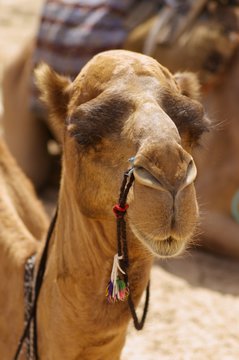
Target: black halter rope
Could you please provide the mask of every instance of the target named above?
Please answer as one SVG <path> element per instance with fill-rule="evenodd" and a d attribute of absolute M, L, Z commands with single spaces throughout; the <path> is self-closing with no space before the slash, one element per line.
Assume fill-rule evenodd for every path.
<path fill-rule="evenodd" d="M 14 357 L 14 360 L 18 359 L 25 340 L 27 338 L 30 328 L 31 323 L 33 320 L 33 342 L 35 357 L 36 360 L 38 360 L 37 333 L 37 303 L 44 276 L 46 265 L 48 249 L 51 237 L 56 223 L 57 215 L 57 209 L 50 224 L 48 231 L 45 244 L 41 258 L 35 282 L 34 295 L 34 300 L 30 315 L 26 325 L 23 333 L 20 339 L 18 347 Z"/>
<path fill-rule="evenodd" d="M 134 181 L 134 176 L 131 168 L 129 171 L 125 172 L 123 181 L 121 186 L 119 200 L 118 204 L 113 208 L 115 214 L 117 219 L 117 237 L 118 253 L 119 257 L 123 255 L 123 259 L 121 261 L 121 267 L 125 273 L 124 279 L 126 284 L 128 283 L 128 275 L 127 271 L 129 267 L 128 251 L 126 233 L 126 224 L 124 216 L 125 216 L 128 206 L 126 202 L 129 191 Z M 128 302 L 131 313 L 134 323 L 134 325 L 137 330 L 141 330 L 144 325 L 148 309 L 149 302 L 150 288 L 150 280 L 147 285 L 145 301 L 143 313 L 141 320 L 139 321 L 136 313 L 135 306 L 132 299 L 131 293 L 129 290 Z"/>
<path fill-rule="evenodd" d="M 13 360 L 18 360 L 23 345 L 29 333 L 31 323 L 33 320 L 33 343 L 35 358 L 37 360 L 39 359 L 38 353 L 37 334 L 37 303 L 46 267 L 48 249 L 50 241 L 57 219 L 57 209 L 52 220 L 48 231 L 44 249 L 42 254 L 36 278 L 34 292 L 34 302 L 26 325 L 23 333 L 20 339 L 18 347 Z M 124 218 L 127 208 L 126 200 L 130 189 L 134 181 L 134 175 L 133 175 L 132 169 L 125 173 L 121 187 L 120 192 L 119 202 L 113 209 L 117 219 L 117 236 L 118 254 L 119 256 L 123 255 L 123 258 L 121 266 L 125 272 L 125 282 L 128 283 L 128 279 L 127 270 L 129 266 L 128 251 L 126 233 L 126 223 Z M 144 325 L 148 309 L 149 301 L 149 294 L 150 282 L 148 282 L 146 290 L 146 295 L 144 308 L 142 318 L 139 322 L 130 291 L 128 297 L 128 302 L 130 310 L 134 323 L 134 325 L 137 330 L 141 330 Z"/>

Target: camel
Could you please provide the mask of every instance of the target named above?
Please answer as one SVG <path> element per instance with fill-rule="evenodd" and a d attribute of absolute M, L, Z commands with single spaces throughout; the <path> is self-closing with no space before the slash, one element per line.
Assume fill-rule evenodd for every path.
<path fill-rule="evenodd" d="M 123 48 L 146 53 L 155 58 L 172 72 L 186 69 L 197 73 L 202 87 L 202 102 L 207 112 L 214 123 L 214 131 L 204 137 L 204 145 L 207 151 L 200 154 L 199 160 L 194 153 L 200 175 L 197 180 L 196 187 L 205 213 L 201 221 L 202 244 L 205 248 L 217 253 L 239 259 L 239 249 L 238 202 L 236 198 L 238 190 L 239 176 L 237 169 L 238 157 L 238 118 L 238 104 L 236 96 L 238 92 L 239 60 L 239 32 L 238 28 L 239 12 L 238 5 L 228 6 L 227 2 L 223 4 L 207 1 L 198 1 L 193 3 L 196 8 L 201 3 L 207 3 L 205 9 L 199 12 L 193 22 L 187 24 L 186 31 L 177 38 L 177 14 L 171 20 L 172 28 L 167 24 L 157 31 L 157 24 L 161 22 L 162 13 L 152 17 L 135 28 L 129 35 Z M 189 21 L 188 17 L 179 16 L 184 24 Z M 235 210 L 231 210 L 234 204 Z M 172 39 L 175 34 L 175 40 Z"/>
<path fill-rule="evenodd" d="M 22 330 L 24 312 L 22 311 L 24 307 L 23 302 L 23 271 L 25 262 L 27 258 L 41 249 L 43 241 L 48 225 L 48 218 L 41 204 L 37 198 L 34 190 L 31 184 L 16 163 L 9 151 L 1 136 L 0 143 L 0 172 L 1 198 L 0 202 L 1 210 L 0 260 L 2 278 L 0 284 L 0 304 L 1 308 L 0 317 L 0 351 L 2 359 L 10 359 L 13 355 L 13 350 L 16 346 L 16 340 Z"/>
<path fill-rule="evenodd" d="M 40 359 L 65 359 L 103 360 L 119 359 L 125 340 L 130 314 L 127 302 L 109 303 L 106 298 L 105 291 L 110 275 L 114 256 L 117 251 L 115 219 L 112 208 L 117 201 L 124 172 L 131 167 L 128 159 L 134 157 L 132 170 L 135 178 L 127 199 L 128 207 L 126 218 L 129 266 L 128 273 L 131 295 L 136 307 L 149 279 L 153 256 L 166 257 L 178 256 L 188 245 L 194 234 L 199 214 L 194 184 L 197 171 L 191 152 L 198 142 L 202 133 L 208 129 L 209 123 L 202 106 L 198 100 L 198 84 L 196 78 L 189 73 L 173 75 L 156 61 L 148 56 L 123 50 L 113 50 L 98 54 L 85 66 L 73 82 L 55 72 L 44 63 L 36 71 L 36 77 L 43 101 L 47 104 L 52 122 L 57 129 L 63 150 L 62 161 L 62 172 L 56 224 L 50 240 L 46 271 L 37 305 L 38 350 Z M 1 283 L 4 299 L 2 303 L 0 347 L 1 356 L 5 359 L 12 358 L 19 338 L 23 330 L 23 304 L 22 295 L 24 262 L 35 252 L 38 264 L 41 253 L 40 234 L 35 232 L 30 240 L 14 236 L 14 244 L 7 236 L 1 237 L 2 255 L 1 266 L 9 268 L 10 280 L 6 276 Z M 6 305 L 5 298 L 12 300 Z M 14 315 L 14 320 L 10 321 L 10 315 Z M 10 306 L 8 312 L 2 310 Z"/>
<path fill-rule="evenodd" d="M 206 137 L 206 148 L 214 149 L 210 153 L 210 162 L 205 154 L 196 162 L 200 170 L 196 186 L 204 209 L 205 215 L 201 223 L 203 246 L 216 252 L 239 258 L 238 221 L 232 213 L 231 204 L 236 195 L 239 181 L 235 164 L 238 160 L 237 155 L 237 102 L 235 98 L 238 85 L 236 80 L 238 76 L 238 6 L 232 3 L 232 7 L 220 2 L 200 1 L 191 3 L 204 3 L 204 8 L 200 10 L 194 20 L 186 24 L 188 20 L 179 16 L 173 17 L 171 22 L 177 30 L 177 18 L 187 25 L 184 33 L 172 40 L 167 24 L 160 31 L 158 24 L 163 15 L 164 9 L 160 10 L 159 15 L 152 14 L 134 27 L 129 26 L 130 30 L 126 40 L 121 46 L 125 49 L 146 53 L 155 58 L 172 72 L 186 70 L 197 72 L 203 87 L 202 101 L 210 117 L 214 119 L 215 124 L 219 124 L 213 133 Z M 39 190 L 48 182 L 52 159 L 47 152 L 47 143 L 49 139 L 49 133 L 44 123 L 53 130 L 54 135 L 58 137 L 53 125 L 49 123 L 45 115 L 38 116 L 29 110 L 29 79 L 31 75 L 31 61 L 35 46 L 35 42 L 30 42 L 23 53 L 11 63 L 5 73 L 3 85 L 4 105 L 5 110 L 3 119 L 4 123 L 6 140 L 20 164 L 33 181 Z M 150 6 L 149 2 L 145 2 L 144 6 Z M 141 15 L 148 12 L 140 10 Z M 217 223 L 221 224 L 220 230 Z"/>

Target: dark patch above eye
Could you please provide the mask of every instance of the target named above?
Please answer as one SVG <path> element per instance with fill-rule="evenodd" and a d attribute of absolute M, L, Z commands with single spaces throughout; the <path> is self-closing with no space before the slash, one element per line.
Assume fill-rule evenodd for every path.
<path fill-rule="evenodd" d="M 204 132 L 209 130 L 209 122 L 204 112 L 203 106 L 197 101 L 181 95 L 176 97 L 171 94 L 164 94 L 162 101 L 162 105 L 164 110 L 174 122 L 177 127 L 180 134 L 188 133 L 191 143 L 197 143 L 199 139 Z"/>
<path fill-rule="evenodd" d="M 131 107 L 130 103 L 125 99 L 119 96 L 110 97 L 106 96 L 101 96 L 79 106 L 75 112 L 68 118 L 69 131 L 71 136 L 74 136 L 78 143 L 85 147 L 96 146 L 102 141 L 102 139 L 118 132 L 122 129 L 123 120 L 129 115 Z"/>

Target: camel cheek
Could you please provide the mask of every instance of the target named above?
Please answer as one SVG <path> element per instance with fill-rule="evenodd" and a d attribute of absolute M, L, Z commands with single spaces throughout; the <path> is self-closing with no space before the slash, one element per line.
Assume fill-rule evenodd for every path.
<path fill-rule="evenodd" d="M 168 236 L 170 231 L 173 208 L 173 199 L 170 193 L 165 191 L 158 191 L 154 189 L 144 186 L 135 183 L 134 196 L 134 201 L 130 204 L 129 213 L 132 224 L 134 222 L 138 229 L 144 233 L 149 234 L 153 233 L 158 237 L 163 239 Z"/>
<path fill-rule="evenodd" d="M 195 188 L 193 184 L 191 184 L 177 194 L 175 201 L 175 212 L 174 231 L 178 234 L 180 238 L 187 238 L 192 235 L 195 229 L 196 223 L 197 225 L 199 215 L 199 211 L 196 196 Z"/>

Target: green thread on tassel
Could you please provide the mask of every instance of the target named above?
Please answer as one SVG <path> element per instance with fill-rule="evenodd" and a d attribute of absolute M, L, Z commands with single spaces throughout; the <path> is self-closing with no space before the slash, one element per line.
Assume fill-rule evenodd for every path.
<path fill-rule="evenodd" d="M 108 302 L 113 303 L 120 301 L 124 301 L 127 300 L 129 293 L 129 285 L 121 278 L 119 276 L 118 272 L 119 272 L 124 275 L 125 275 L 125 273 L 121 268 L 119 264 L 119 260 L 122 260 L 122 256 L 119 257 L 117 253 L 114 257 L 114 260 L 111 274 L 111 278 L 106 289 L 106 296 L 108 300 Z"/>

